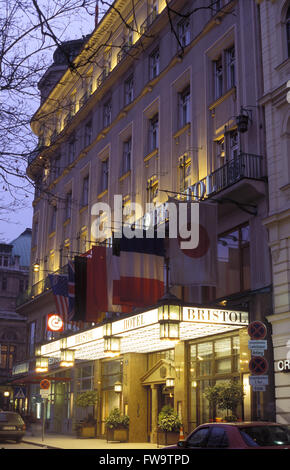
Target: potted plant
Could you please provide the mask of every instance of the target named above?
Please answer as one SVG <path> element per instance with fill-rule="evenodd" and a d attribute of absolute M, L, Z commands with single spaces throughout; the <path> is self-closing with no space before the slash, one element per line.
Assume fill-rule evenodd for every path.
<path fill-rule="evenodd" d="M 128 441 L 129 416 L 121 414 L 120 408 L 115 408 L 111 410 L 108 416 L 105 420 L 106 433 L 107 437 L 107 441 L 117 441 L 124 442 Z"/>
<path fill-rule="evenodd" d="M 81 421 L 76 425 L 76 429 L 78 437 L 89 438 L 96 436 L 96 421 L 93 414 L 89 414 L 85 419 Z M 84 408 L 88 409 L 88 407 L 93 406 L 94 407 L 98 400 L 98 395 L 96 391 L 86 391 L 79 394 L 76 399 L 76 405 Z"/>
<path fill-rule="evenodd" d="M 226 415 L 223 420 L 230 421 L 237 421 L 237 415 L 236 410 L 238 405 L 242 403 L 245 394 L 242 385 L 232 380 L 230 382 L 219 384 L 209 387 L 205 390 L 205 396 L 209 401 L 212 406 L 217 407 L 221 410 L 226 410 Z M 228 412 L 231 411 L 231 414 Z"/>
<path fill-rule="evenodd" d="M 162 408 L 162 409 L 158 416 L 158 435 L 161 439 L 158 439 L 158 443 L 166 445 L 169 444 L 174 444 L 178 441 L 180 429 L 182 425 L 181 421 L 178 415 L 171 406 L 167 405 Z"/>

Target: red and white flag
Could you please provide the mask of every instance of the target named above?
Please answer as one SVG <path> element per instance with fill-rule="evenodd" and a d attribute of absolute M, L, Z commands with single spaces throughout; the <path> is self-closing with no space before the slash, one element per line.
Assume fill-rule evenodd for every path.
<path fill-rule="evenodd" d="M 180 237 L 168 239 L 168 252 L 170 267 L 170 281 L 171 285 L 198 286 L 202 285 L 209 286 L 216 286 L 217 276 L 217 204 L 213 203 L 201 202 L 199 205 L 199 238 L 198 247 L 191 249 L 181 248 L 182 241 L 187 241 Z"/>

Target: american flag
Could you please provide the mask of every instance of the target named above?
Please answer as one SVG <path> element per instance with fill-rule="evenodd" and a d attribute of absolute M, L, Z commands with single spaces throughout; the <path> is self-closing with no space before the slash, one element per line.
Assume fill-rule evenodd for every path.
<path fill-rule="evenodd" d="M 68 312 L 68 321 L 72 321 L 75 311 L 75 274 L 74 263 L 72 260 L 68 260 Z"/>
<path fill-rule="evenodd" d="M 68 286 L 68 276 L 62 275 L 53 275 L 51 274 L 48 276 L 51 284 L 53 294 L 54 294 L 57 313 L 58 313 L 65 319 L 67 319 L 69 307 Z"/>

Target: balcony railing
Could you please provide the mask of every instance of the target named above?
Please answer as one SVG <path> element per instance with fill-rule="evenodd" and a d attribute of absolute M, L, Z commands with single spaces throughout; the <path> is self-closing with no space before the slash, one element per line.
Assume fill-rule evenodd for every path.
<path fill-rule="evenodd" d="M 97 85 L 98 87 L 102 85 L 108 76 L 110 72 L 109 68 L 106 67 L 98 77 L 97 80 Z"/>
<path fill-rule="evenodd" d="M 203 184 L 206 189 L 207 197 L 223 190 L 235 183 L 245 178 L 260 180 L 264 177 L 262 163 L 262 156 L 251 154 L 241 153 L 239 156 L 229 161 L 224 165 L 213 172 L 198 182 L 199 184 Z"/>
<path fill-rule="evenodd" d="M 117 55 L 117 63 L 119 64 L 128 53 L 132 46 L 132 44 L 128 43 L 127 43 L 123 45 Z"/>
<path fill-rule="evenodd" d="M 158 15 L 158 12 L 154 9 L 147 17 L 145 20 L 141 25 L 140 30 L 141 35 L 145 34 L 148 30 Z"/>
<path fill-rule="evenodd" d="M 22 293 L 17 297 L 16 301 L 16 305 L 19 306 L 31 300 L 37 296 L 42 294 L 47 291 L 51 290 L 51 284 L 48 276 L 47 276 L 40 281 L 34 284 L 26 291 Z M 68 268 L 66 264 L 65 266 L 56 271 L 51 273 L 52 275 L 56 275 L 67 274 L 67 270 Z"/>

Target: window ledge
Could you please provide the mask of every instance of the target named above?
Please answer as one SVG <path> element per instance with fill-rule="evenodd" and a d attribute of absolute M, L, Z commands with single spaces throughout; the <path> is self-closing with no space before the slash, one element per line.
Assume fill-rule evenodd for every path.
<path fill-rule="evenodd" d="M 87 204 L 83 206 L 79 211 L 80 214 L 87 210 L 88 209 L 88 205 Z"/>
<path fill-rule="evenodd" d="M 48 236 L 49 238 L 53 238 L 55 236 L 56 232 L 55 230 L 51 232 L 50 232 Z"/>
<path fill-rule="evenodd" d="M 122 177 L 119 178 L 119 182 L 121 182 L 127 178 L 131 173 L 131 170 L 128 170 L 127 172 L 120 176 Z"/>
<path fill-rule="evenodd" d="M 173 136 L 174 139 L 177 139 L 179 137 L 188 130 L 190 130 L 191 123 L 189 121 L 188 123 L 177 131 Z"/>
<path fill-rule="evenodd" d="M 158 155 L 158 148 L 156 148 L 144 157 L 144 162 L 146 162 L 150 160 L 152 158 Z"/>
<path fill-rule="evenodd" d="M 68 218 L 64 221 L 63 225 L 64 227 L 68 225 L 70 223 L 71 219 L 69 218 Z"/>
<path fill-rule="evenodd" d="M 229 96 L 234 95 L 234 99 L 236 99 L 236 87 L 233 87 L 230 89 L 220 97 L 213 102 L 213 103 L 209 105 L 209 110 L 211 111 L 218 106 L 224 102 Z"/>
<path fill-rule="evenodd" d="M 108 193 L 108 189 L 106 189 L 98 195 L 97 198 L 100 199 L 106 194 Z"/>

